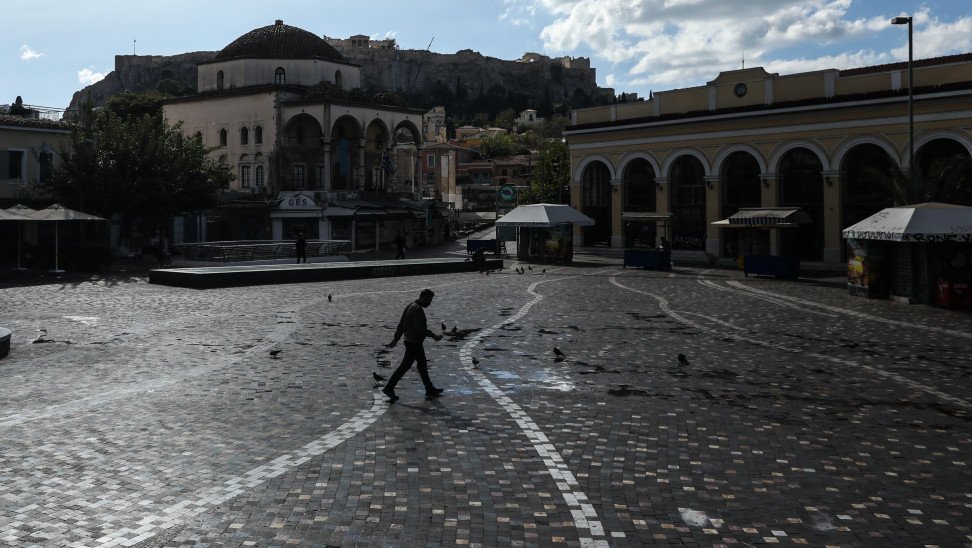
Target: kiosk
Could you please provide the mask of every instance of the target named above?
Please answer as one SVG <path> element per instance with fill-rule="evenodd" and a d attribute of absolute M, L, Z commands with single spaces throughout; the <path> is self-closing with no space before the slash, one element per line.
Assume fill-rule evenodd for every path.
<path fill-rule="evenodd" d="M 711 223 L 715 226 L 725 229 L 764 230 L 794 228 L 800 224 L 811 223 L 812 219 L 807 213 L 799 208 L 787 207 L 769 207 L 765 208 L 742 208 L 726 219 Z M 800 268 L 800 258 L 795 256 L 763 255 L 756 254 L 755 249 L 751 249 L 750 254 L 745 254 L 740 250 L 741 269 L 747 277 L 749 274 L 774 276 L 781 278 L 795 278 L 799 276 Z"/>
<path fill-rule="evenodd" d="M 573 226 L 593 226 L 595 221 L 569 206 L 560 204 L 528 204 L 517 207 L 496 221 L 497 231 L 506 228 L 515 228 L 517 232 L 517 259 L 526 261 L 571 263 L 573 255 Z"/>

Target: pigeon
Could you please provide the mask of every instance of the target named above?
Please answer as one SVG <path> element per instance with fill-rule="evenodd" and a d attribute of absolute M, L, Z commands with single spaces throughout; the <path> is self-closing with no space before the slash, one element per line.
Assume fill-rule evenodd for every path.
<path fill-rule="evenodd" d="M 533 266 L 528 265 L 528 267 L 526 267 L 530 270 L 533 270 L 532 267 Z"/>
<path fill-rule="evenodd" d="M 385 377 L 381 375 L 376 372 L 373 372 L 373 377 L 377 384 L 378 383 L 379 383 L 386 380 L 386 377 Z"/>
<path fill-rule="evenodd" d="M 491 270 L 487 270 L 486 273 L 487 276 L 491 274 L 490 273 L 493 271 Z"/>
<path fill-rule="evenodd" d="M 473 367 L 474 366 L 479 366 L 477 365 L 481 362 L 475 357 L 473 357 L 472 360 Z"/>
<path fill-rule="evenodd" d="M 546 273 L 546 269 L 545 268 L 542 270 L 542 274 L 545 274 Z"/>
<path fill-rule="evenodd" d="M 689 362 L 684 354 L 679 353 L 677 357 L 678 360 L 681 365 L 689 365 Z"/>
<path fill-rule="evenodd" d="M 444 323 L 440 323 L 442 331 L 445 332 L 447 329 L 446 325 Z"/>
<path fill-rule="evenodd" d="M 451 331 L 452 334 L 456 334 L 457 332 L 457 327 L 455 326 L 454 325 Z"/>
<path fill-rule="evenodd" d="M 554 354 L 559 358 L 563 358 L 566 356 L 565 355 L 559 348 L 555 347 L 553 349 Z"/>
<path fill-rule="evenodd" d="M 277 356 L 282 350 L 280 349 L 269 350 L 270 357 L 274 359 L 278 359 Z"/>
<path fill-rule="evenodd" d="M 332 302 L 333 296 L 330 294 L 328 294 L 328 302 Z"/>

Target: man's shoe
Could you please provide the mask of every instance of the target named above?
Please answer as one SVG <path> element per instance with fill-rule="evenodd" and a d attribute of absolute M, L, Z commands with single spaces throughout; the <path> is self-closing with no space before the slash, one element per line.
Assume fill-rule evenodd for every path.
<path fill-rule="evenodd" d="M 436 397 L 440 395 L 444 392 L 444 389 L 440 388 L 431 387 L 426 390 L 426 396 L 429 397 Z"/>
<path fill-rule="evenodd" d="M 389 403 L 393 403 L 399 399 L 399 397 L 395 394 L 394 390 L 390 390 L 387 386 L 381 390 L 389 399 Z"/>

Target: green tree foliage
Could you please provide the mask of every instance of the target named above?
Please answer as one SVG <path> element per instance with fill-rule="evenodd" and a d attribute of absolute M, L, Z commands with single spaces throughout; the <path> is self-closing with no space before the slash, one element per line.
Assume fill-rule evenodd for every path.
<path fill-rule="evenodd" d="M 500 127 L 509 130 L 513 130 L 515 122 L 517 118 L 517 113 L 511 108 L 508 107 L 501 110 L 497 115 L 494 122 L 496 127 Z"/>
<path fill-rule="evenodd" d="M 895 206 L 901 206 L 929 202 L 938 202 L 972 206 L 972 158 L 964 155 L 957 155 L 938 159 L 930 164 L 927 170 L 915 169 L 904 170 L 894 165 L 889 172 L 878 170 L 869 171 L 890 191 Z"/>
<path fill-rule="evenodd" d="M 569 201 L 570 159 L 569 149 L 566 143 L 559 139 L 551 139 L 543 142 L 539 149 L 531 171 L 530 194 L 528 201 L 532 203 L 557 203 Z"/>
<path fill-rule="evenodd" d="M 505 133 L 495 133 L 484 136 L 481 142 L 479 151 L 483 158 L 488 159 L 493 159 L 528 153 L 529 149 L 519 142 L 518 136 L 512 135 Z"/>
<path fill-rule="evenodd" d="M 219 191 L 227 188 L 233 176 L 206 155 L 211 152 L 197 139 L 183 135 L 178 125 L 171 126 L 164 122 L 160 107 L 153 109 L 147 107 L 153 100 L 147 97 L 125 97 L 111 102 L 99 112 L 94 112 L 89 102 L 83 105 L 67 146 L 61 152 L 61 161 L 46 188 L 55 198 L 68 206 L 107 217 L 120 214 L 129 220 L 137 218 L 144 220 L 146 229 L 154 229 L 167 217 L 187 211 L 215 207 L 218 202 Z"/>

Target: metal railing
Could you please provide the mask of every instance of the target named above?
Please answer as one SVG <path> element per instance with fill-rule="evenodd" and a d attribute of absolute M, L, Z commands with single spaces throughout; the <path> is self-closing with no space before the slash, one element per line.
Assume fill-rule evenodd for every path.
<path fill-rule="evenodd" d="M 214 241 L 212 242 L 188 243 L 176 244 L 172 246 L 177 253 L 181 253 L 186 260 L 195 261 L 230 262 L 239 262 L 284 259 L 292 259 L 296 257 L 295 241 Z M 306 240 L 306 257 L 320 257 L 351 253 L 351 240 Z"/>

